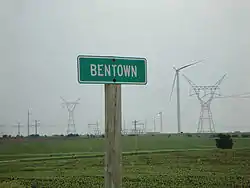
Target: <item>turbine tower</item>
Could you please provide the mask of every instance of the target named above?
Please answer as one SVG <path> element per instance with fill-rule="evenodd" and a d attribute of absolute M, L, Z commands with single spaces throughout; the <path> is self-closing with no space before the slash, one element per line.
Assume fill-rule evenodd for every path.
<path fill-rule="evenodd" d="M 63 105 L 64 108 L 66 105 L 68 112 L 68 123 L 67 134 L 76 134 L 76 131 L 74 117 L 74 111 L 77 104 L 79 104 L 79 102 L 77 102 L 81 99 L 79 98 L 74 102 L 69 102 L 65 100 L 65 99 L 61 97 L 61 98 L 63 101 L 62 105 Z"/>
<path fill-rule="evenodd" d="M 222 78 L 217 81 L 214 85 L 210 86 L 198 86 L 194 84 L 191 80 L 184 75 L 183 75 L 192 87 L 192 92 L 190 92 L 189 96 L 191 96 L 196 95 L 198 99 L 200 102 L 201 108 L 200 115 L 198 123 L 197 133 L 206 133 L 204 132 L 214 133 L 215 131 L 215 124 L 213 120 L 211 108 L 211 103 L 213 99 L 219 96 L 221 96 L 219 92 L 219 87 L 224 78 L 225 78 L 226 74 L 222 77 Z M 209 125 L 208 130 L 204 129 L 204 120 L 207 120 Z"/>
<path fill-rule="evenodd" d="M 175 74 L 172 86 L 172 88 L 170 96 L 170 101 L 171 99 L 175 83 L 176 80 L 177 99 L 177 117 L 178 129 L 178 133 L 181 133 L 181 122 L 180 105 L 180 92 L 179 79 L 179 75 L 180 71 L 184 69 L 199 63 L 203 61 L 201 60 L 196 62 L 195 62 L 181 67 L 177 69 L 178 68 L 173 67 L 174 71 L 175 69 Z"/>

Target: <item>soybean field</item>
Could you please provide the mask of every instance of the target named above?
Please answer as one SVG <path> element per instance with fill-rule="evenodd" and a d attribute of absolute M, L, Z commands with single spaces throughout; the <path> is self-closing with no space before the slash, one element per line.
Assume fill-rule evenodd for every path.
<path fill-rule="evenodd" d="M 185 187 L 250 187 L 250 139 L 246 138 L 234 138 L 234 146 L 232 150 L 222 150 L 216 148 L 214 139 L 207 136 L 203 136 L 199 137 L 195 135 L 191 136 L 163 135 L 144 135 L 140 136 L 122 136 L 122 148 L 123 152 L 122 163 L 123 182 L 122 187 L 126 188 Z M 61 137 L 39 137 L 37 138 L 27 138 L 5 139 L 0 140 L 0 188 L 5 187 L 15 187 L 19 188 L 26 187 L 50 187 L 75 188 L 79 187 L 94 188 L 104 187 L 104 138 L 93 138 L 77 137 L 73 138 Z"/>

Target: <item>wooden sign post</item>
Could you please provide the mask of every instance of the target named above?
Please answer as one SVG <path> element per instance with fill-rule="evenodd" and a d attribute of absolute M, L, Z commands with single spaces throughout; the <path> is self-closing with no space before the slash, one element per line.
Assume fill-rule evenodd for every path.
<path fill-rule="evenodd" d="M 121 144 L 121 84 L 144 85 L 147 83 L 147 62 L 145 58 L 124 57 L 104 56 L 95 56 L 81 55 L 77 57 L 78 81 L 81 84 L 105 84 L 105 145 L 106 149 L 105 156 L 105 188 L 121 188 L 122 184 L 121 161 L 122 153 Z"/>
<path fill-rule="evenodd" d="M 121 85 L 109 84 L 105 84 L 105 134 L 106 142 L 105 165 L 105 188 L 120 188 L 122 180 L 121 171 L 121 135 Z"/>

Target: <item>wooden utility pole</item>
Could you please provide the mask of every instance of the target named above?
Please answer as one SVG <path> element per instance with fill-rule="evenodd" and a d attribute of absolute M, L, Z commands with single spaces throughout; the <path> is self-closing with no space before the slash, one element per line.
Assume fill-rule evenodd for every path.
<path fill-rule="evenodd" d="M 20 136 L 20 122 L 19 121 L 17 126 L 18 128 L 18 136 Z"/>
<path fill-rule="evenodd" d="M 139 121 L 135 120 L 133 121 L 134 127 L 134 132 L 136 136 L 137 134 L 137 122 Z"/>
<path fill-rule="evenodd" d="M 144 123 L 140 123 L 140 121 L 136 120 L 133 121 L 134 126 L 135 138 L 135 149 L 136 153 L 138 150 L 138 138 L 140 131 L 139 133 L 140 129 L 138 131 L 137 126 L 138 125 L 143 125 L 144 127 Z"/>
<path fill-rule="evenodd" d="M 18 122 L 17 125 L 14 126 L 17 127 L 18 131 L 17 132 L 17 136 L 21 136 L 21 128 L 22 126 L 20 122 Z"/>
<path fill-rule="evenodd" d="M 37 120 L 35 120 L 35 135 L 37 135 L 37 128 L 38 124 Z"/>
<path fill-rule="evenodd" d="M 138 147 L 138 139 L 137 126 L 137 122 L 139 121 L 135 120 L 133 121 L 134 127 L 134 132 L 135 136 L 134 134 L 135 138 L 135 150 L 137 153 Z"/>
<path fill-rule="evenodd" d="M 38 133 L 38 127 L 40 123 L 40 121 L 39 120 L 35 120 L 35 121 L 34 125 L 31 125 L 35 127 L 35 135 L 39 134 Z"/>
<path fill-rule="evenodd" d="M 105 84 L 105 139 L 106 143 L 105 164 L 105 188 L 121 188 L 122 181 L 121 168 L 121 143 L 120 145 L 121 139 L 121 85 L 119 84 Z"/>

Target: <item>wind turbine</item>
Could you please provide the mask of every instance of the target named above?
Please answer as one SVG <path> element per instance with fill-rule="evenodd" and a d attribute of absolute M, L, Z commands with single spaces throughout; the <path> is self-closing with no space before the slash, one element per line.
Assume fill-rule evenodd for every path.
<path fill-rule="evenodd" d="M 171 99 L 175 83 L 176 80 L 177 94 L 177 115 L 178 129 L 178 133 L 181 133 L 181 125 L 180 104 L 180 94 L 179 79 L 179 75 L 180 71 L 184 69 L 197 64 L 203 61 L 201 60 L 198 61 L 184 66 L 183 66 L 177 69 L 178 68 L 173 67 L 174 71 L 175 69 L 175 74 L 172 86 L 172 88 L 170 96 L 170 101 Z"/>

